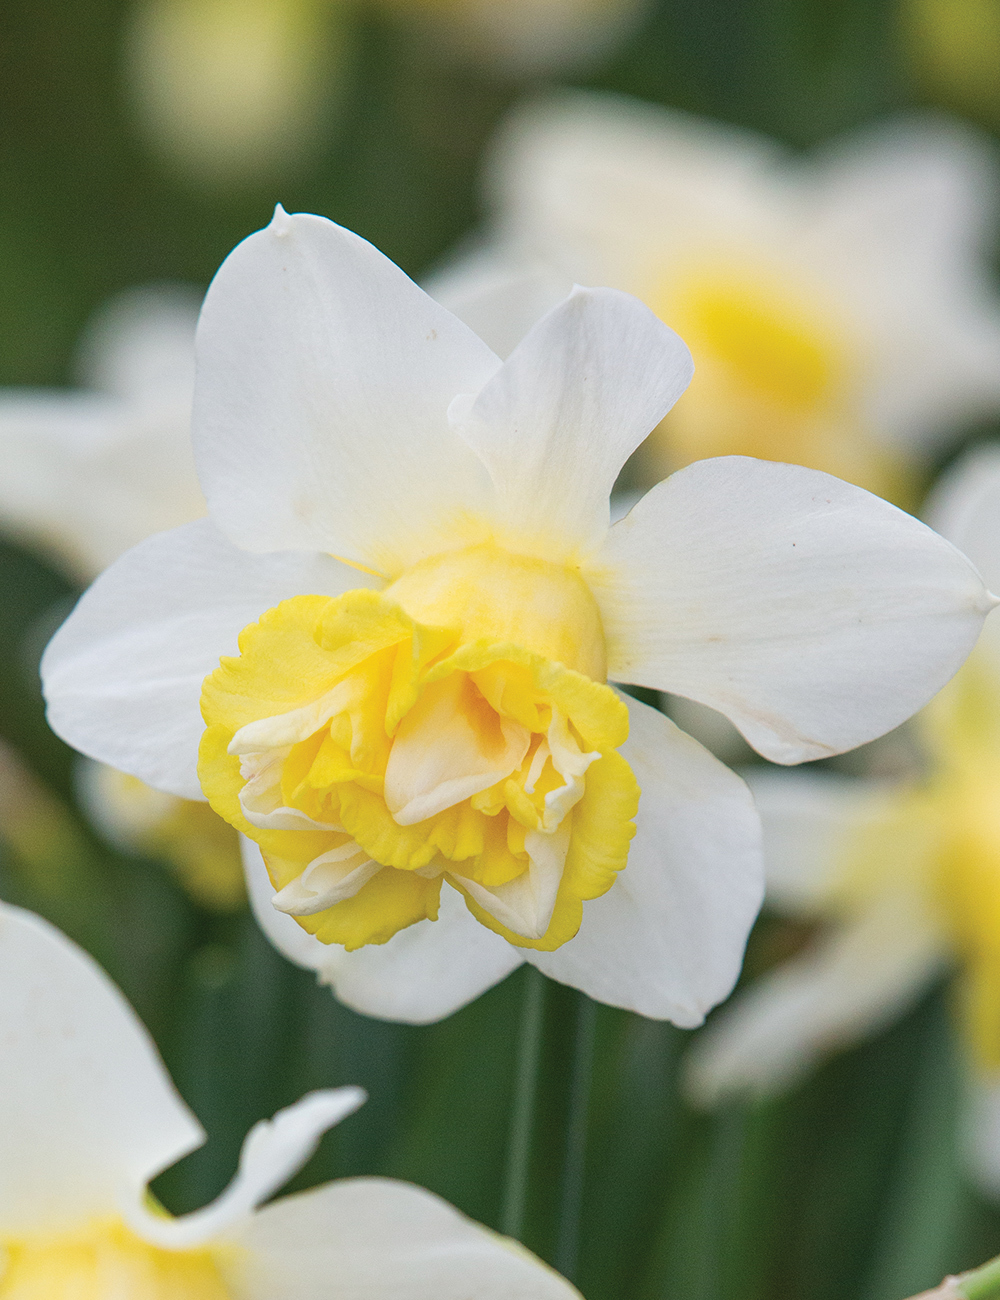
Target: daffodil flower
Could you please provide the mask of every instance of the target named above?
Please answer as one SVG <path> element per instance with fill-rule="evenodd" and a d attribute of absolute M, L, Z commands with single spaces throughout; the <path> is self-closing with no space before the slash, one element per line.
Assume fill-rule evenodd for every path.
<path fill-rule="evenodd" d="M 572 281 L 613 285 L 638 296 L 685 337 L 697 365 L 695 381 L 649 444 L 643 473 L 651 477 L 705 456 L 740 453 L 812 466 L 905 502 L 926 453 L 969 421 L 1000 410 L 1000 305 L 990 286 L 989 245 L 996 218 L 996 157 L 991 145 L 970 127 L 928 116 L 887 122 L 800 160 L 766 137 L 647 105 L 597 94 L 569 93 L 516 110 L 498 141 L 486 180 L 495 215 L 480 252 L 441 275 L 430 289 L 503 354 Z"/>
<path fill-rule="evenodd" d="M 777 911 L 817 924 L 818 934 L 795 956 L 738 994 L 697 1041 L 688 1061 L 688 1082 L 694 1096 L 707 1104 L 734 1092 L 773 1093 L 792 1084 L 826 1053 L 862 1039 L 900 1016 L 949 965 L 957 967 L 962 992 L 960 1021 L 975 1082 L 971 1103 L 969 1157 L 982 1182 L 1000 1195 L 1000 626 L 990 621 L 978 646 L 959 674 L 916 720 L 924 770 L 904 779 L 850 777 L 830 772 L 762 773 L 749 777 L 762 816 L 769 900 Z M 934 522 L 976 561 L 987 580 L 1000 582 L 1000 452 L 993 448 L 970 454 L 937 489 L 931 513 Z"/>
<path fill-rule="evenodd" d="M 109 301 L 89 323 L 79 349 L 78 369 L 86 386 L 79 391 L 0 390 L 0 446 L 6 470 L 0 480 L 0 527 L 48 556 L 75 578 L 90 581 L 124 551 L 150 534 L 203 516 L 206 508 L 194 468 L 190 432 L 198 295 L 179 287 L 133 289 Z M 86 812 L 103 835 L 127 851 L 150 853 L 169 861 L 190 893 L 211 909 L 225 910 L 245 904 L 245 894 L 236 836 L 205 805 L 150 789 L 133 777 L 85 759 L 79 768 L 78 791 Z"/>
<path fill-rule="evenodd" d="M 194 446 L 211 518 L 146 540 L 97 580 L 49 646 L 42 667 L 52 726 L 80 750 L 186 798 L 201 794 L 261 850 L 276 910 L 332 954 L 324 973 L 352 1006 L 400 1019 L 434 1019 L 464 1004 L 524 960 L 603 1001 L 692 1025 L 731 988 L 761 892 L 757 817 L 743 782 L 653 708 L 617 693 L 611 680 L 684 694 L 724 711 L 764 755 L 790 763 L 847 749 L 897 724 L 933 695 L 965 658 L 993 601 L 965 557 L 917 521 L 863 491 L 807 469 L 734 458 L 698 463 L 663 482 L 611 528 L 608 495 L 623 463 L 687 385 L 692 363 L 683 342 L 638 301 L 616 290 L 577 290 L 536 325 L 506 363 L 365 241 L 319 217 L 278 213 L 228 257 L 208 292 L 199 327 Z"/>
<path fill-rule="evenodd" d="M 379 1300 L 466 1300 L 571 1300 L 578 1292 L 518 1245 L 473 1223 L 437 1197 L 413 1185 L 376 1178 L 344 1179 L 259 1207 L 298 1171 L 327 1129 L 355 1111 L 365 1096 L 355 1087 L 315 1092 L 253 1128 L 243 1144 L 238 1174 L 214 1203 L 189 1215 L 171 1218 L 148 1193 L 149 1180 L 205 1142 L 204 1131 L 177 1093 L 145 1029 L 120 992 L 90 957 L 49 924 L 30 913 L 0 903 L 0 1092 L 4 1121 L 0 1135 L 0 1298 L 18 1300 L 113 1296 L 122 1300 L 313 1300 L 336 1293 Z"/>

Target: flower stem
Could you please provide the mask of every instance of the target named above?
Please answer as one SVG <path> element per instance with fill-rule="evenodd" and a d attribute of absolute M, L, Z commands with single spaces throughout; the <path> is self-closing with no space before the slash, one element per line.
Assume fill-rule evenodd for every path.
<path fill-rule="evenodd" d="M 508 1142 L 508 1149 L 500 1227 L 504 1235 L 520 1238 L 523 1229 L 529 1180 L 531 1147 L 538 1082 L 538 1069 L 541 1051 L 546 985 L 545 977 L 534 967 L 529 964 L 523 970 L 523 999 L 517 1049 L 516 1072 Z"/>
<path fill-rule="evenodd" d="M 596 1004 L 584 994 L 579 993 L 577 1004 L 565 1155 L 561 1187 L 560 1212 L 553 1265 L 570 1280 L 574 1279 L 578 1262 L 590 1099 L 593 1069 L 596 1022 Z"/>

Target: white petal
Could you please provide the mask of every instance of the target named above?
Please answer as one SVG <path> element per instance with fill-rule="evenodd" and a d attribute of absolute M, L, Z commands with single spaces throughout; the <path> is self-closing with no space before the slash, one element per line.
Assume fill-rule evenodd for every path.
<path fill-rule="evenodd" d="M 847 1047 L 892 1022 L 912 1004 L 947 961 L 944 940 L 916 893 L 886 896 L 851 923 L 841 926 L 737 995 L 695 1040 L 687 1059 L 687 1090 L 699 1103 L 710 1106 L 726 1095 L 743 1092 L 765 1095 L 788 1087 L 828 1052 Z"/>
<path fill-rule="evenodd" d="M 340 946 L 323 944 L 307 933 L 290 917 L 273 909 L 274 892 L 256 844 L 243 839 L 243 852 L 248 888 L 256 919 L 274 946 L 296 964 L 317 971 L 321 982 L 330 984 L 338 999 L 359 1012 L 382 1019 L 421 1024 L 437 1022 L 475 999 L 522 963 L 523 954 L 475 920 L 459 893 L 446 884 L 442 889 L 439 917 L 436 922 L 422 921 L 401 931 L 383 945 L 369 945 L 350 953 Z"/>
<path fill-rule="evenodd" d="M 497 493 L 496 517 L 501 528 L 515 538 L 537 541 L 544 553 L 557 560 L 594 549 L 609 527 L 609 495 L 623 463 L 686 389 L 694 369 L 684 342 L 636 299 L 611 289 L 578 289 L 537 323 L 473 402 L 457 401 L 451 412 L 456 428 L 487 465 Z"/>
<path fill-rule="evenodd" d="M 963 551 L 977 568 L 991 590 L 1000 590 L 1000 447 L 994 444 L 984 444 L 964 454 L 937 480 L 925 506 L 924 515 L 929 525 Z"/>
<path fill-rule="evenodd" d="M 47 922 L 19 909 L 0 904 L 0 1184 L 0 1236 L 78 1227 L 90 1219 L 114 1214 L 121 1196 L 140 1197 L 148 1180 L 205 1141 L 202 1128 L 178 1096 L 148 1034 L 124 998 L 94 961 Z"/>
<path fill-rule="evenodd" d="M 371 860 L 357 844 L 350 842 L 338 848 L 327 852 L 312 860 L 299 877 L 274 894 L 271 904 L 274 908 L 291 916 L 312 915 L 353 896 L 382 869 L 381 864 Z"/>
<path fill-rule="evenodd" d="M 963 1124 L 963 1142 L 966 1164 L 980 1188 L 993 1199 L 1000 1199 L 1000 1079 L 993 1075 L 974 1079 L 967 1083 L 969 1092 L 967 1112 Z"/>
<path fill-rule="evenodd" d="M 489 489 L 482 465 L 447 426 L 447 407 L 458 392 L 477 392 L 500 364 L 484 343 L 363 239 L 319 217 L 279 213 L 269 227 L 242 242 L 226 260 L 209 289 L 198 330 L 194 438 L 199 474 L 215 522 L 238 544 L 255 551 L 298 549 L 325 551 L 388 573 L 450 544 Z"/>
<path fill-rule="evenodd" d="M 385 774 L 385 802 L 395 821 L 401 825 L 414 825 L 505 779 L 520 766 L 528 750 L 531 735 L 521 724 L 464 705 L 467 693 L 475 689 L 465 674 L 454 673 L 424 689 L 419 700 L 403 719 L 395 735 Z"/>
<path fill-rule="evenodd" d="M 527 959 L 553 978 L 583 990 L 594 999 L 688 1027 L 700 1023 L 708 1009 L 728 994 L 740 970 L 745 942 L 763 895 L 759 823 L 747 788 L 738 777 L 656 710 L 629 699 L 630 736 L 620 751 L 632 767 L 642 791 L 628 863 L 607 895 L 585 903 L 580 933 L 553 953 L 524 952 Z"/>
<path fill-rule="evenodd" d="M 314 1152 L 323 1133 L 357 1109 L 367 1098 L 363 1090 L 356 1087 L 314 1091 L 270 1119 L 258 1122 L 243 1141 L 237 1175 L 217 1199 L 201 1210 L 173 1219 L 151 1210 L 143 1200 L 121 1206 L 128 1226 L 147 1241 L 169 1249 L 183 1250 L 198 1247 L 237 1225 L 279 1189 L 300 1169 Z"/>
<path fill-rule="evenodd" d="M 573 288 L 573 281 L 542 261 L 530 260 L 522 263 L 484 250 L 467 255 L 444 267 L 423 285 L 428 293 L 457 316 L 488 344 L 497 356 L 506 359 L 534 325 L 568 296 Z"/>
<path fill-rule="evenodd" d="M 238 632 L 284 598 L 302 594 L 338 594 L 350 588 L 372 585 L 370 579 L 326 556 L 295 554 L 256 556 L 237 550 L 206 520 L 150 538 L 130 551 L 97 580 L 50 643 L 41 663 L 50 725 L 65 740 L 85 754 L 142 778 L 150 785 L 189 798 L 202 798 L 196 770 L 197 750 L 204 727 L 200 714 L 201 685 L 223 655 L 236 655 Z"/>
<path fill-rule="evenodd" d="M 760 815 L 763 828 L 764 858 L 768 902 L 795 915 L 811 915 L 829 900 L 831 891 L 851 868 L 851 853 L 864 831 L 885 823 L 901 793 L 898 785 L 858 779 L 827 771 L 802 770 L 790 772 L 749 769 L 744 775 Z M 908 838 L 903 853 L 912 847 Z M 917 834 L 924 839 L 922 826 Z"/>
<path fill-rule="evenodd" d="M 968 560 L 918 521 L 868 493 L 815 470 L 740 457 L 728 457 L 694 463 L 657 486 L 613 529 L 598 561 L 605 569 L 591 578 L 608 634 L 610 677 L 700 700 L 728 716 L 757 750 L 775 762 L 792 763 L 837 753 L 879 736 L 909 717 L 949 680 L 971 650 L 992 601 Z"/>
<path fill-rule="evenodd" d="M 553 914 L 570 842 L 570 829 L 568 824 L 551 832 L 527 831 L 525 838 L 525 848 L 529 858 L 529 870 L 505 884 L 487 887 L 454 872 L 450 873 L 487 912 L 515 933 L 531 939 L 541 938 L 547 930 Z"/>
<path fill-rule="evenodd" d="M 515 1242 L 484 1229 L 427 1190 L 396 1181 L 368 1178 L 343 1180 L 298 1195 L 286 1197 L 260 1211 L 231 1239 L 243 1249 L 234 1253 L 233 1263 L 223 1263 L 226 1279 L 237 1300 L 349 1300 L 572 1300 L 579 1295 L 572 1286 Z"/>

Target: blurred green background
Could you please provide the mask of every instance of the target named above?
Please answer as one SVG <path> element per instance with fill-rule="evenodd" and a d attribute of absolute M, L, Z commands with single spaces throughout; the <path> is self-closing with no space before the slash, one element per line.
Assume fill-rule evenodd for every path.
<path fill-rule="evenodd" d="M 40 643 L 75 594 L 67 580 L 11 542 L 0 550 L 0 769 L 12 768 L 0 805 L 0 896 L 44 913 L 99 957 L 152 1029 L 180 1089 L 210 1132 L 209 1144 L 160 1179 L 157 1190 L 171 1210 L 189 1210 L 217 1192 L 232 1173 L 242 1137 L 253 1122 L 316 1086 L 362 1083 L 371 1101 L 326 1139 L 296 1185 L 351 1173 L 386 1174 L 421 1182 L 485 1223 L 498 1226 L 524 970 L 443 1024 L 416 1029 L 354 1015 L 270 949 L 247 914 L 219 915 L 198 908 L 160 863 L 109 850 L 74 808 L 71 753 L 46 730 L 35 673 Z M 273 205 L 322 213 L 368 237 L 412 275 L 421 276 L 476 222 L 480 155 L 503 111 L 535 84 L 451 55 L 376 6 L 320 16 L 317 41 L 351 44 L 303 157 L 234 178 L 190 175 L 151 144 L 138 122 L 125 66 L 132 12 L 123 0 L 6 0 L 0 10 L 0 384 L 69 384 L 72 348 L 90 312 L 117 289 L 160 280 L 205 284 L 233 244 L 268 221 Z M 578 1285 L 589 1300 L 897 1300 L 1000 1251 L 1000 1212 L 969 1187 L 958 1163 L 959 1066 L 942 986 L 882 1036 L 829 1062 L 784 1100 L 703 1116 L 686 1110 L 674 1085 L 685 1032 L 600 1006 L 586 1156 Z M 989 129 L 994 107 L 913 53 L 911 12 L 880 0 L 661 0 L 611 60 L 564 81 L 616 90 L 763 130 L 802 147 L 904 106 L 930 101 L 963 108 Z M 545 1046 L 525 1241 L 548 1259 L 557 1251 L 577 994 L 550 983 L 545 994 Z M 761 970 L 787 950 L 788 931 L 765 918 L 752 938 L 748 969 Z"/>

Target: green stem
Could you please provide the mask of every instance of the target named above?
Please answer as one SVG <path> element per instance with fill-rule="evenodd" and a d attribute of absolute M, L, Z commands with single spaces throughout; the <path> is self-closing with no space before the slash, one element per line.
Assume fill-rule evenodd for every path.
<path fill-rule="evenodd" d="M 1000 1256 L 984 1265 L 961 1275 L 958 1279 L 957 1288 L 960 1294 L 968 1300 L 992 1300 L 996 1297 L 1000 1297 Z"/>
<path fill-rule="evenodd" d="M 509 1131 L 508 1149 L 500 1227 L 504 1235 L 520 1238 L 523 1228 L 527 1199 L 532 1138 L 538 1082 L 538 1069 L 541 1051 L 546 984 L 545 977 L 529 963 L 524 969 L 523 1001 L 518 1039 L 515 1084 Z"/>
<path fill-rule="evenodd" d="M 561 1190 L 559 1223 L 553 1264 L 568 1279 L 573 1280 L 577 1270 L 583 1200 L 590 1097 L 593 1070 L 596 1022 L 596 1004 L 583 993 L 578 995 L 565 1153 Z"/>

